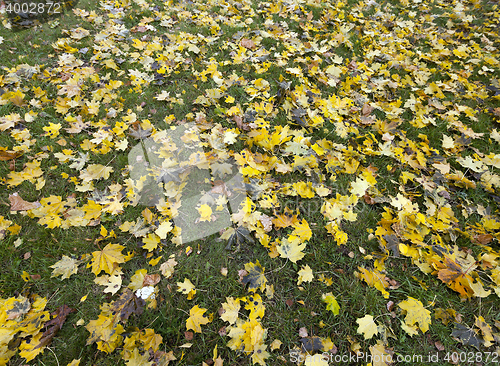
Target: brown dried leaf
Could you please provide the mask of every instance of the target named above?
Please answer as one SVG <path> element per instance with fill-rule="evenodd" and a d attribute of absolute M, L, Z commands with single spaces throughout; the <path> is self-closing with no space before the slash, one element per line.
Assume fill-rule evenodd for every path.
<path fill-rule="evenodd" d="M 244 278 L 244 277 L 248 275 L 248 272 L 245 270 L 243 269 L 238 271 L 239 278 L 239 282 L 242 283 L 244 282 L 242 282 Z"/>
<path fill-rule="evenodd" d="M 436 347 L 439 351 L 444 351 L 445 347 L 443 345 L 440 341 L 437 341 L 434 343 Z"/>
<path fill-rule="evenodd" d="M 365 202 L 366 203 L 372 205 L 376 203 L 376 202 L 369 194 L 365 193 L 363 197 Z"/>
<path fill-rule="evenodd" d="M 308 332 L 306 328 L 305 327 L 301 327 L 299 330 L 299 336 L 303 338 L 308 337 Z"/>
<path fill-rule="evenodd" d="M 226 312 L 224 308 L 222 307 L 221 306 L 218 310 L 219 317 L 220 316 L 221 316 Z"/>
<path fill-rule="evenodd" d="M 147 31 L 147 28 L 144 26 L 138 26 L 131 29 L 132 32 L 142 32 L 142 33 Z"/>
<path fill-rule="evenodd" d="M 9 199 L 11 206 L 10 210 L 13 211 L 24 211 L 34 209 L 40 207 L 41 205 L 38 201 L 34 202 L 28 202 L 24 200 L 19 196 L 17 192 L 14 193 L 10 195 L 9 194 Z"/>
<path fill-rule="evenodd" d="M 152 349 L 150 348 L 149 352 L 152 357 L 152 358 L 151 362 L 155 362 L 152 364 L 155 366 L 166 366 L 168 365 L 170 361 L 175 361 L 176 357 L 173 355 L 173 351 L 171 351 L 167 353 L 163 351 L 157 351 L 152 354 Z"/>
<path fill-rule="evenodd" d="M 46 330 L 43 334 L 38 345 L 33 349 L 35 349 L 47 346 L 55 335 L 62 327 L 65 321 L 67 316 L 71 313 L 76 311 L 75 309 L 71 308 L 66 305 L 61 305 L 53 314 L 52 312 L 53 319 L 47 322 L 44 326 Z"/>
<path fill-rule="evenodd" d="M 366 102 L 363 106 L 362 111 L 362 115 L 365 117 L 369 116 L 372 112 L 374 109 L 374 107 L 373 107 L 367 103 Z"/>
<path fill-rule="evenodd" d="M 153 275 L 146 274 L 143 281 L 143 286 L 153 286 L 157 284 L 160 280 L 160 275 L 158 274 L 151 274 Z"/>
<path fill-rule="evenodd" d="M 240 43 L 242 47 L 249 49 L 253 49 L 252 50 L 256 47 L 254 42 L 253 41 L 249 39 L 243 38 Z"/>
<path fill-rule="evenodd" d="M 238 128 L 244 131 L 249 131 L 250 129 L 250 128 L 247 123 L 245 123 L 243 122 L 243 118 L 240 116 L 235 115 L 231 117 L 233 118 L 233 119 L 236 123 Z"/>
<path fill-rule="evenodd" d="M 121 321 L 123 322 L 127 321 L 131 314 L 134 313 L 139 316 L 142 313 L 145 302 L 142 298 L 136 297 L 134 293 L 130 289 L 125 289 L 125 291 L 121 294 L 119 299 L 115 300 L 111 305 L 111 310 L 115 312 L 119 316 Z"/>
<path fill-rule="evenodd" d="M 394 302 L 393 301 L 389 301 L 386 305 L 386 307 L 388 311 L 392 311 L 394 306 Z"/>
<path fill-rule="evenodd" d="M 213 186 L 211 190 L 210 191 L 211 193 L 218 194 L 227 195 L 225 196 L 229 197 L 233 194 L 229 191 L 228 191 L 227 187 L 224 181 L 220 180 L 217 180 L 213 182 Z"/>
<path fill-rule="evenodd" d="M 493 239 L 493 236 L 490 234 L 481 234 L 477 235 L 474 235 L 472 239 L 472 240 L 473 243 L 477 243 L 482 245 L 486 245 L 490 243 Z"/>

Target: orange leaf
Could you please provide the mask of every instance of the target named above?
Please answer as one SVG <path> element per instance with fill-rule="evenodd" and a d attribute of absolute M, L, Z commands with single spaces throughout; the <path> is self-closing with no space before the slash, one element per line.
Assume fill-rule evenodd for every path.
<path fill-rule="evenodd" d="M 0 153 L 0 161 L 5 161 L 9 160 L 14 159 L 20 155 L 18 152 L 9 151 L 5 151 L 1 150 Z"/>

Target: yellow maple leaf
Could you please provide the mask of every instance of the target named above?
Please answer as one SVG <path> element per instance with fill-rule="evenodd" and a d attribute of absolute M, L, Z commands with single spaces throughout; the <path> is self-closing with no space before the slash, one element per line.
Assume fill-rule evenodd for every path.
<path fill-rule="evenodd" d="M 185 278 L 184 282 L 177 282 L 178 287 L 177 291 L 187 295 L 187 299 L 189 300 L 193 299 L 196 293 L 196 290 L 194 285 L 189 279 Z"/>
<path fill-rule="evenodd" d="M 293 184 L 293 188 L 295 188 L 298 194 L 303 198 L 313 198 L 314 196 L 314 191 L 311 182 L 303 182 L 301 181 Z"/>
<path fill-rule="evenodd" d="M 107 275 L 103 275 L 94 279 L 94 283 L 107 287 L 102 291 L 105 293 L 109 293 L 114 294 L 120 290 L 122 284 L 122 280 L 121 275 L 114 273 L 116 274 L 110 275 L 112 276 Z"/>
<path fill-rule="evenodd" d="M 162 239 L 166 239 L 167 234 L 173 229 L 172 224 L 169 222 L 171 221 L 163 221 L 155 231 L 155 235 L 156 234 Z"/>
<path fill-rule="evenodd" d="M 37 347 L 40 343 L 43 334 L 44 333 L 40 332 L 34 336 L 29 340 L 23 340 L 19 346 L 19 355 L 29 361 L 33 360 L 37 355 L 44 351 L 45 346 Z"/>
<path fill-rule="evenodd" d="M 243 277 L 242 282 L 245 284 L 249 284 L 248 290 L 254 292 L 258 289 L 264 291 L 267 281 L 267 280 L 264 274 L 265 268 L 261 266 L 257 259 L 255 264 L 251 262 L 245 264 L 245 270 L 249 273 Z"/>
<path fill-rule="evenodd" d="M 204 204 L 197 208 L 197 209 L 200 215 L 200 221 L 210 221 L 211 219 L 212 211 L 211 207 L 206 204 Z"/>
<path fill-rule="evenodd" d="M 340 307 L 335 297 L 332 293 L 322 294 L 322 300 L 327 304 L 327 308 L 325 309 L 332 311 L 333 315 L 338 315 L 339 313 Z"/>
<path fill-rule="evenodd" d="M 145 269 L 140 269 L 139 271 L 138 269 L 130 279 L 131 282 L 129 283 L 128 288 L 129 288 L 135 291 L 140 289 L 143 287 L 143 283 L 148 270 Z"/>
<path fill-rule="evenodd" d="M 408 299 L 401 302 L 397 305 L 403 310 L 406 311 L 405 323 L 410 327 L 418 323 L 419 328 L 425 333 L 429 329 L 429 325 L 431 322 L 430 311 L 424 308 L 423 304 L 418 300 L 409 296 Z"/>
<path fill-rule="evenodd" d="M 351 194 L 355 195 L 359 197 L 363 196 L 368 188 L 370 188 L 370 183 L 366 181 L 366 180 L 359 177 L 358 177 L 355 182 L 351 182 L 351 186 L 352 188 L 350 190 Z"/>
<path fill-rule="evenodd" d="M 478 297 L 484 298 L 489 296 L 491 294 L 491 290 L 486 291 L 483 286 L 479 279 L 478 278 L 477 282 L 470 282 L 469 280 L 469 286 L 472 290 L 475 296 Z"/>
<path fill-rule="evenodd" d="M 310 265 L 305 265 L 307 266 L 303 266 L 298 272 L 299 277 L 297 283 L 297 285 L 299 285 L 304 282 L 310 282 L 312 281 L 314 277 L 312 269 L 308 266 Z"/>
<path fill-rule="evenodd" d="M 272 351 L 279 349 L 281 347 L 282 343 L 279 339 L 275 339 L 271 344 L 270 346 Z"/>
<path fill-rule="evenodd" d="M 92 267 L 92 272 L 97 276 L 103 269 L 106 273 L 111 274 L 119 264 L 125 262 L 125 256 L 121 252 L 124 248 L 124 246 L 117 244 L 107 244 L 102 251 L 96 251 L 92 253 L 92 259 L 91 263 Z"/>
<path fill-rule="evenodd" d="M 224 308 L 224 312 L 220 315 L 222 320 L 229 322 L 229 324 L 234 324 L 236 321 L 240 307 L 240 299 L 235 299 L 232 297 L 226 297 L 226 302 L 222 304 L 223 310 Z"/>
<path fill-rule="evenodd" d="M 113 172 L 113 168 L 112 167 L 104 166 L 100 164 L 91 164 L 84 170 L 80 172 L 80 177 L 84 182 L 89 181 L 103 179 L 108 179 L 109 177 L 111 172 Z"/>
<path fill-rule="evenodd" d="M 363 334 L 365 340 L 370 339 L 375 335 L 379 333 L 378 332 L 377 326 L 372 315 L 366 315 L 362 318 L 358 318 L 356 321 L 359 325 L 357 332 L 359 334 Z"/>
<path fill-rule="evenodd" d="M 348 237 L 347 233 L 342 230 L 341 230 L 336 221 L 332 221 L 325 225 L 325 227 L 329 233 L 333 235 L 336 242 L 339 246 L 347 243 L 348 239 Z"/>
<path fill-rule="evenodd" d="M 298 222 L 297 215 L 293 215 L 293 211 L 288 209 L 289 208 L 285 208 L 285 210 L 284 214 L 279 215 L 275 218 L 272 219 L 273 224 L 278 228 L 285 228 L 292 225 L 296 225 Z"/>
<path fill-rule="evenodd" d="M 385 280 L 385 275 L 378 271 L 374 269 L 372 270 L 368 270 L 362 267 L 358 267 L 359 272 L 355 272 L 355 276 L 359 279 L 364 280 L 370 287 L 374 287 L 382 293 L 385 298 L 389 298 L 389 292 L 384 289 L 390 284 Z"/>
<path fill-rule="evenodd" d="M 42 128 L 45 132 L 46 131 L 48 137 L 53 138 L 57 137 L 59 134 L 59 130 L 60 130 L 62 126 L 60 123 L 54 124 L 50 122 L 49 125 L 50 126 L 45 126 Z"/>
<path fill-rule="evenodd" d="M 312 232 L 307 221 L 303 218 L 301 222 L 294 225 L 294 230 L 292 233 L 292 235 L 299 237 L 301 242 L 307 241 L 307 240 L 311 239 L 312 235 Z"/>
<path fill-rule="evenodd" d="M 270 354 L 266 351 L 267 345 L 260 343 L 254 347 L 254 351 L 251 357 L 253 363 L 257 363 L 263 366 L 267 366 L 265 360 L 270 357 Z"/>
<path fill-rule="evenodd" d="M 143 237 L 142 240 L 144 244 L 142 247 L 143 248 L 148 250 L 148 252 L 155 250 L 160 242 L 160 237 L 157 235 L 153 233 L 152 234 L 148 234 L 148 236 L 147 237 Z"/>
<path fill-rule="evenodd" d="M 478 327 L 481 331 L 483 335 L 484 345 L 485 347 L 489 347 L 494 344 L 495 339 L 493 335 L 493 331 L 490 325 L 487 324 L 485 320 L 482 316 L 478 316 L 480 317 L 475 317 L 475 323 L 474 325 Z"/>
<path fill-rule="evenodd" d="M 62 275 L 61 279 L 69 278 L 72 274 L 76 274 L 78 269 L 78 265 L 79 261 L 75 259 L 69 257 L 65 255 L 63 255 L 62 259 L 54 264 L 49 268 L 54 268 L 51 277 L 56 277 L 54 276 Z"/>
<path fill-rule="evenodd" d="M 392 359 L 391 355 L 387 353 L 384 343 L 380 340 L 378 340 L 376 345 L 372 346 L 369 347 L 373 361 L 372 366 L 387 366 L 392 363 Z"/>
<path fill-rule="evenodd" d="M 329 366 L 328 360 L 328 356 L 321 354 L 318 353 L 308 357 L 307 356 L 305 361 L 304 366 Z"/>
<path fill-rule="evenodd" d="M 276 248 L 281 257 L 289 259 L 291 262 L 295 263 L 300 260 L 304 257 L 305 253 L 301 252 L 306 248 L 306 243 L 300 243 L 300 239 L 295 236 L 291 236 L 287 239 L 281 239 L 281 245 Z"/>
<path fill-rule="evenodd" d="M 153 364 L 152 362 L 148 362 L 149 356 L 149 352 L 145 352 L 142 356 L 139 352 L 139 348 L 134 348 L 129 358 L 126 363 L 126 366 L 148 366 Z"/>
<path fill-rule="evenodd" d="M 190 316 L 186 321 L 186 326 L 187 330 L 193 330 L 197 333 L 201 333 L 201 325 L 208 324 L 210 321 L 208 317 L 204 314 L 207 310 L 208 309 L 201 308 L 200 309 L 198 305 L 195 305 L 190 311 Z"/>
<path fill-rule="evenodd" d="M 16 89 L 18 90 L 12 92 L 8 92 L 1 96 L 1 98 L 5 100 L 9 100 L 15 105 L 19 107 L 25 106 L 24 99 L 25 95 L 20 89 Z"/>
<path fill-rule="evenodd" d="M 452 258 L 445 256 L 444 261 L 442 260 L 434 263 L 438 271 L 438 278 L 445 283 L 452 289 L 460 293 L 460 296 L 466 298 L 472 297 L 474 291 L 471 287 L 471 283 L 473 282 L 473 278 L 463 270 L 462 266 L 458 263 Z M 469 270 L 474 268 L 470 267 Z"/>
<path fill-rule="evenodd" d="M 266 332 L 259 321 L 255 318 L 248 321 L 244 321 L 238 318 L 235 325 L 227 327 L 228 335 L 231 339 L 227 344 L 228 347 L 233 350 L 241 349 L 247 352 L 252 352 L 263 342 Z"/>
<path fill-rule="evenodd" d="M 89 321 L 89 322 L 85 327 L 91 334 L 87 340 L 87 345 L 96 342 L 98 349 L 107 353 L 112 353 L 121 342 L 123 338 L 121 335 L 124 331 L 123 326 L 117 322 L 116 318 L 110 316 L 106 316 L 101 313 L 97 319 Z"/>
<path fill-rule="evenodd" d="M 246 310 L 250 310 L 249 319 L 253 320 L 257 318 L 263 318 L 265 313 L 265 307 L 262 300 L 261 296 L 256 293 L 251 295 L 245 300 L 247 300 L 247 304 L 245 307 Z"/>
<path fill-rule="evenodd" d="M 334 65 L 331 65 L 325 69 L 325 72 L 328 74 L 338 78 L 339 77 L 340 77 L 342 73 L 342 69 Z"/>

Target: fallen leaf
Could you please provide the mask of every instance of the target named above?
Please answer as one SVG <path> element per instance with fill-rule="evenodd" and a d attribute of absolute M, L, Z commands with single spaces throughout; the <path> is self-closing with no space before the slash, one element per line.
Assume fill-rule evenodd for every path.
<path fill-rule="evenodd" d="M 69 278 L 72 274 L 76 274 L 78 270 L 78 265 L 79 261 L 70 257 L 63 255 L 62 259 L 54 264 L 49 268 L 54 268 L 51 277 L 54 277 L 60 275 L 62 276 L 61 279 Z"/>
<path fill-rule="evenodd" d="M 154 274 L 150 275 L 148 274 L 144 276 L 143 286 L 153 286 L 157 284 L 160 280 L 160 275 L 158 274 Z"/>
<path fill-rule="evenodd" d="M 208 324 L 210 321 L 206 315 L 203 313 L 205 313 L 207 309 L 200 308 L 197 304 L 190 310 L 190 316 L 186 321 L 186 328 L 189 330 L 193 330 L 197 333 L 201 333 L 201 325 Z"/>
<path fill-rule="evenodd" d="M 33 349 L 36 349 L 47 346 L 51 341 L 55 335 L 62 327 L 65 321 L 67 316 L 71 313 L 76 311 L 75 309 L 71 308 L 66 305 L 61 305 L 53 314 L 52 312 L 53 319 L 44 324 L 46 331 L 42 335 L 37 346 Z"/>
<path fill-rule="evenodd" d="M 365 118 L 366 117 L 371 114 L 374 109 L 374 107 L 373 107 L 367 103 L 366 102 L 363 106 L 362 110 L 362 114 Z"/>
<path fill-rule="evenodd" d="M 0 161 L 6 161 L 14 159 L 21 155 L 20 154 L 20 153 L 12 151 L 10 151 L 0 150 Z"/>
<path fill-rule="evenodd" d="M 323 302 L 327 303 L 327 308 L 325 309 L 332 311 L 333 315 L 338 315 L 339 313 L 340 307 L 337 301 L 336 302 L 336 297 L 331 293 L 326 293 L 328 294 L 323 294 L 322 297 Z"/>
<path fill-rule="evenodd" d="M 455 326 L 451 334 L 451 336 L 459 340 L 462 344 L 474 347 L 479 350 L 481 345 L 483 345 L 483 341 L 477 334 L 474 329 L 469 328 L 461 324 L 455 323 Z"/>
<path fill-rule="evenodd" d="M 355 321 L 359 324 L 359 326 L 357 332 L 359 334 L 363 334 L 365 340 L 370 339 L 375 335 L 378 334 L 377 324 L 375 322 L 373 316 L 369 315 L 366 315 L 362 318 L 360 318 Z"/>
<path fill-rule="evenodd" d="M 299 336 L 303 338 L 306 337 L 308 337 L 308 332 L 306 328 L 305 327 L 301 327 L 299 330 Z"/>
<path fill-rule="evenodd" d="M 412 297 L 408 297 L 407 300 L 402 301 L 397 305 L 406 312 L 405 322 L 408 326 L 412 326 L 418 323 L 418 326 L 424 333 L 428 330 L 431 323 L 430 311 L 426 309 L 420 301 Z"/>
<path fill-rule="evenodd" d="M 281 347 L 282 343 L 280 340 L 276 339 L 270 344 L 271 351 L 272 349 L 273 351 L 279 349 Z"/>
<path fill-rule="evenodd" d="M 244 47 L 248 49 L 252 49 L 252 50 L 256 47 L 255 43 L 251 40 L 250 39 L 243 38 L 240 43 L 242 47 Z"/>
<path fill-rule="evenodd" d="M 41 205 L 38 201 L 34 202 L 28 202 L 24 200 L 19 196 L 17 192 L 14 193 L 10 195 L 9 194 L 9 199 L 11 206 L 10 210 L 13 211 L 25 211 L 37 208 L 41 206 Z"/>
<path fill-rule="evenodd" d="M 258 260 L 256 260 L 256 263 L 249 263 L 245 264 L 245 269 L 247 273 L 242 279 L 242 283 L 249 284 L 248 291 L 255 291 L 258 289 L 264 291 L 267 281 L 267 280 L 264 274 L 265 268 L 261 266 Z"/>
<path fill-rule="evenodd" d="M 439 341 L 437 341 L 434 343 L 437 350 L 438 349 L 440 351 L 444 351 L 445 349 L 444 345 Z"/>
<path fill-rule="evenodd" d="M 118 299 L 111 303 L 111 308 L 119 317 L 122 322 L 126 322 L 130 316 L 130 315 L 134 314 L 139 315 L 143 312 L 143 308 L 146 303 L 142 298 L 136 297 L 134 293 L 129 289 L 125 289 L 122 293 Z"/>

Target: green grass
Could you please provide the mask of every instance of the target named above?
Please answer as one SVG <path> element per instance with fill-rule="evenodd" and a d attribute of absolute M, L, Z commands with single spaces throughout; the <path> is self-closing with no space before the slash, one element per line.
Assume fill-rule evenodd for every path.
<path fill-rule="evenodd" d="M 384 1 L 379 4 L 350 0 L 345 3 L 320 2 L 296 3 L 241 1 L 93 2 L 81 0 L 76 7 L 90 13 L 90 18 L 69 12 L 38 27 L 15 33 L 1 26 L 0 93 L 22 91 L 24 106 L 8 98 L 0 104 L 0 150 L 23 150 L 16 159 L 0 160 L 0 216 L 22 227 L 17 235 L 0 229 L 0 299 L 35 293 L 49 300 L 45 309 L 51 313 L 64 304 L 75 309 L 45 351 L 29 362 L 16 354 L 7 365 L 66 365 L 78 358 L 81 365 L 125 365 L 123 341 L 109 354 L 86 342 L 90 334 L 85 327 L 121 295 L 105 293 L 85 263 L 69 278 L 52 277 L 53 266 L 64 255 L 79 258 L 111 244 L 124 245 L 123 254 L 134 254 L 121 266 L 122 287 L 127 287 L 138 269 L 162 276 L 156 287 L 156 305 L 124 321 L 124 338 L 139 330 L 152 329 L 163 338 L 158 350 L 173 353 L 177 365 L 211 364 L 215 347 L 226 365 L 251 365 L 250 356 L 228 348 L 229 324 L 218 315 L 225 299 L 253 296 L 239 276 L 247 264 L 259 261 L 270 289 L 259 291 L 266 311 L 260 322 L 267 336 L 268 365 L 292 364 L 290 353 L 303 347 L 299 329 L 305 328 L 310 336 L 333 342 L 332 357 L 352 354 L 356 349 L 369 354 L 379 340 L 393 356 L 437 354 L 442 358 L 453 352 L 500 352 L 498 341 L 476 349 L 452 337 L 453 321 L 445 325 L 436 316 L 436 308 L 455 310 L 462 324 L 474 328 L 478 339 L 487 338 L 474 323 L 481 316 L 499 339 L 499 296 L 462 298 L 437 277 L 443 246 L 470 254 L 478 267 L 467 272 L 493 292 L 498 283 L 498 233 L 484 221 L 489 216 L 498 224 L 499 163 L 487 166 L 494 182 L 491 188 L 480 183 L 482 176 L 456 159 L 471 156 L 475 164 L 500 150 L 492 130 L 498 129 L 498 94 L 484 86 L 499 86 L 500 70 L 498 61 L 498 5 L 485 1 L 463 3 L 465 9 L 443 2 Z M 229 249 L 212 222 L 200 222 L 192 229 L 207 236 L 181 245 L 171 232 L 151 251 L 144 249 L 143 236 L 120 230 L 122 223 L 149 219 L 145 205 L 129 203 L 128 154 L 139 141 L 128 134 L 140 124 L 160 132 L 189 123 L 201 124 L 203 151 L 228 162 L 237 154 L 252 152 L 255 164 L 265 164 L 273 155 L 291 171 L 282 174 L 275 166 L 245 179 L 269 195 L 276 194 L 276 207 L 266 206 L 263 196 L 253 198 L 256 210 L 274 219 L 290 208 L 313 231 L 302 258 L 296 264 L 278 255 L 274 241 L 286 239 L 294 230 L 293 226 L 263 231 L 263 226 L 249 219 L 242 224 L 250 231 L 255 243 L 243 242 Z M 324 203 L 340 195 L 347 199 L 360 178 L 367 179 L 371 171 L 377 183 L 352 207 L 341 209 L 357 216 L 352 221 L 341 215 L 337 227 L 349 236 L 341 246 L 325 227 L 330 221 L 320 210 Z M 10 211 L 9 195 L 16 192 L 29 203 L 56 195 L 69 204 L 58 215 L 65 226 L 46 227 L 31 213 Z M 244 124 L 252 123 L 248 113 L 254 109 L 270 136 L 279 128 L 289 127 L 288 136 L 305 146 L 304 163 L 287 151 L 284 141 L 257 144 L 258 135 L 242 129 L 227 111 L 237 105 Z M 420 244 L 409 236 L 414 215 L 396 209 L 395 196 L 408 198 L 429 223 L 442 206 L 452 209 L 457 226 L 431 227 Z M 401 327 L 406 317 L 398 305 L 410 296 L 420 301 L 431 313 L 430 330 L 410 335 Z M 27 179 L 17 185 L 7 184 L 10 172 L 20 172 L 32 160 L 40 160 L 45 184 L 42 188 Z M 69 224 L 68 215 L 100 196 L 102 212 L 84 226 Z M 388 297 L 357 277 L 358 268 L 379 268 L 388 281 Z M 113 167 L 110 177 L 93 181 L 93 187 L 82 191 L 80 174 L 90 163 Z M 196 304 L 214 318 L 190 339 L 186 326 L 189 312 Z M 283 187 L 299 182 L 310 182 L 330 188 L 330 195 L 306 198 Z M 419 262 L 385 247 L 383 229 L 396 236 L 399 242 L 418 252 Z M 90 154 L 84 169 L 74 169 L 53 155 L 68 150 Z M 81 82 L 81 90 L 69 98 L 60 91 L 67 75 L 85 73 L 92 74 Z M 203 179 L 207 170 L 195 170 L 183 192 L 210 191 L 211 184 Z M 460 180 L 441 174 L 434 164 L 441 159 L 477 185 L 467 189 Z M 358 331 L 358 319 L 372 314 L 378 326 L 378 334 L 367 340 Z M 21 64 L 40 65 L 41 73 L 31 78 L 9 79 Z M 172 216 L 151 205 L 150 233 Z M 67 51 L 55 46 L 59 38 L 70 38 L 71 54 L 88 69 L 75 70 Z M 66 133 L 68 114 L 91 124 L 78 133 Z M 188 278 L 198 291 L 192 300 L 177 291 L 177 284 Z M 338 316 L 327 310 L 321 296 L 332 292 L 341 307 Z M 173 254 L 177 262 L 172 278 L 163 277 L 159 266 Z M 179 210 L 186 218 L 198 215 L 197 208 L 183 195 Z M 116 130 L 124 120 L 128 129 L 123 133 L 109 132 L 107 143 L 98 142 L 104 125 Z M 315 280 L 297 285 L 298 271 L 306 265 L 312 269 Z M 121 195 L 122 212 L 105 212 L 112 194 Z M 305 127 L 294 122 L 290 109 L 309 110 Z M 363 124 L 362 111 L 365 102 L 373 106 L 374 123 Z M 292 82 L 282 104 L 276 102 L 280 81 Z M 239 133 L 233 144 L 218 141 L 221 130 Z M 24 119 L 11 127 L 1 128 L 4 117 L 18 114 Z M 219 89 L 223 97 L 203 102 L 207 89 Z M 43 128 L 60 122 L 59 136 L 51 138 Z M 267 80 L 269 88 L 251 95 L 258 79 Z M 124 83 L 103 97 L 98 95 L 117 79 Z M 72 31 L 79 26 L 91 33 L 80 40 Z M 241 39 L 252 39 L 257 47 L 248 50 L 240 45 Z M 117 238 L 101 238 L 101 227 L 114 231 Z M 342 69 L 337 78 L 325 71 L 332 64 Z M 443 134 L 455 140 L 452 149 L 443 147 Z M 65 99 L 72 104 L 64 112 L 55 102 Z M 259 111 L 261 101 L 273 104 L 272 111 Z M 312 114 L 323 116 L 323 123 L 313 127 Z M 89 111 L 87 101 L 99 101 L 98 111 Z M 245 320 L 249 313 L 243 302 L 238 317 Z M 113 144 L 126 138 L 129 144 L 120 150 Z M 270 245 L 262 245 L 258 236 L 268 234 Z M 274 351 L 269 346 L 277 338 L 283 345 Z M 134 80 L 134 74 L 152 78 L 150 82 Z M 479 235 L 490 234 L 490 243 L 481 243 Z M 433 122 L 417 128 L 418 117 Z M 43 101 L 36 88 L 44 90 L 49 101 Z M 169 92 L 169 100 L 155 99 L 163 92 Z M 404 183 L 403 175 L 410 173 L 416 176 Z M 453 52 L 467 46 L 466 56 Z M 161 255 L 162 259 L 154 266 L 148 263 Z M 27 113 L 31 111 L 39 114 L 31 121 Z M 93 147 L 85 150 L 83 146 L 94 139 Z M 386 223 L 388 208 L 394 221 Z M 116 71 L 105 60 L 115 60 Z M 335 171 L 329 163 L 339 158 Z M 117 116 L 106 115 L 113 106 Z M 31 142 L 22 141 L 29 130 Z M 443 94 L 430 88 L 433 82 Z M 419 100 L 412 109 L 411 97 Z"/>

